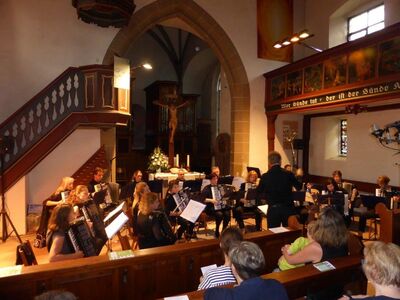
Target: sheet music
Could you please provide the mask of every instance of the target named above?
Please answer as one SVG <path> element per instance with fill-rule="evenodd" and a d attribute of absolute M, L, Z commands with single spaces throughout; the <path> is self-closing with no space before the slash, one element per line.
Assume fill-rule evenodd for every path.
<path fill-rule="evenodd" d="M 205 208 L 207 206 L 199 202 L 192 200 L 191 199 L 185 209 L 180 216 L 181 217 L 193 223 L 195 223 L 202 212 Z"/>
<path fill-rule="evenodd" d="M 210 271 L 217 268 L 217 265 L 215 264 L 211 265 L 209 265 L 207 266 L 201 267 L 201 271 L 203 276 Z"/>
<path fill-rule="evenodd" d="M 121 212 L 118 216 L 118 217 L 113 220 L 109 225 L 105 227 L 105 229 L 108 239 L 111 239 L 124 225 L 129 219 L 128 218 L 124 212 Z"/>
<path fill-rule="evenodd" d="M 258 206 L 258 208 L 260 211 L 266 215 L 267 215 L 268 209 L 268 204 L 264 204 L 266 205 L 262 205 Z"/>
<path fill-rule="evenodd" d="M 277 233 L 288 232 L 289 230 L 287 228 L 283 227 L 276 227 L 272 228 L 269 228 L 267 229 L 273 232 L 273 233 Z"/>
<path fill-rule="evenodd" d="M 123 208 L 125 204 L 125 202 L 123 202 L 119 205 L 106 216 L 103 221 L 104 223 L 106 222 L 116 214 L 121 211 L 122 211 Z"/>
<path fill-rule="evenodd" d="M 184 296 L 177 296 L 169 297 L 165 297 L 164 300 L 189 300 L 189 297 L 186 295 L 182 295 Z"/>

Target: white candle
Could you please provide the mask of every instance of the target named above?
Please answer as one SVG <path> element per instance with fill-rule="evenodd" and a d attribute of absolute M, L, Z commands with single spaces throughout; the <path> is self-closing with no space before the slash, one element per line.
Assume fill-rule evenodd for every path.
<path fill-rule="evenodd" d="M 176 164 L 178 168 L 179 166 L 179 154 L 176 154 Z"/>
<path fill-rule="evenodd" d="M 187 158 L 187 167 L 190 167 L 190 156 L 188 153 Z"/>

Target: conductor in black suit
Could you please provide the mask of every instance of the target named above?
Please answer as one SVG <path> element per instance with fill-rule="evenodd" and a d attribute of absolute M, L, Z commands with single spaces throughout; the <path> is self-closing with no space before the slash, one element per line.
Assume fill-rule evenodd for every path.
<path fill-rule="evenodd" d="M 296 180 L 294 174 L 281 168 L 281 156 L 277 151 L 273 151 L 268 154 L 269 171 L 262 175 L 257 191 L 260 194 L 265 194 L 269 206 L 267 215 L 268 225 L 269 228 L 277 227 L 281 226 L 287 226 L 289 216 L 296 214 L 294 204 L 293 205 L 292 193 L 293 187 L 297 190 L 302 189 L 302 184 Z"/>

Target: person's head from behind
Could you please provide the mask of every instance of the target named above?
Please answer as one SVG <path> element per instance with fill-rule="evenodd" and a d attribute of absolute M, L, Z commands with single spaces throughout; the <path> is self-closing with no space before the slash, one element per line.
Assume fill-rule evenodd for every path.
<path fill-rule="evenodd" d="M 213 172 L 210 176 L 210 184 L 214 186 L 218 184 L 218 180 L 219 178 L 218 174 L 214 173 Z"/>
<path fill-rule="evenodd" d="M 286 164 L 284 167 L 285 170 L 291 172 L 292 172 L 292 166 L 290 164 Z"/>
<path fill-rule="evenodd" d="M 247 241 L 243 241 L 229 251 L 229 257 L 232 264 L 232 271 L 235 277 L 239 283 L 245 280 L 260 276 L 263 273 L 265 265 L 265 259 L 263 254 L 261 250 L 257 244 Z"/>
<path fill-rule="evenodd" d="M 257 172 L 253 170 L 252 170 L 248 172 L 247 181 L 248 183 L 252 183 L 255 184 L 257 182 L 258 176 Z"/>
<path fill-rule="evenodd" d="M 390 179 L 389 177 L 385 175 L 382 175 L 378 177 L 377 182 L 378 186 L 381 188 L 385 188 L 389 185 Z"/>
<path fill-rule="evenodd" d="M 331 207 L 327 207 L 323 209 L 318 218 L 315 222 L 312 232 L 313 239 L 321 245 L 335 247 L 339 247 L 347 244 L 348 240 L 348 232 L 343 218 L 341 214 Z"/>
<path fill-rule="evenodd" d="M 180 188 L 179 184 L 179 180 L 173 180 L 168 183 L 168 192 L 171 194 L 175 194 L 179 192 Z"/>
<path fill-rule="evenodd" d="M 298 177 L 303 177 L 304 175 L 304 170 L 302 168 L 298 168 L 296 171 L 295 175 Z"/>
<path fill-rule="evenodd" d="M 215 175 L 220 176 L 220 168 L 217 166 L 213 166 L 211 170 L 212 175 L 213 174 L 217 174 Z"/>
<path fill-rule="evenodd" d="M 160 204 L 158 196 L 156 193 L 148 192 L 144 194 L 139 204 L 139 210 L 142 214 L 147 215 L 151 214 L 153 212 L 158 208 Z"/>
<path fill-rule="evenodd" d="M 368 281 L 372 282 L 373 284 L 387 287 L 389 286 L 400 290 L 400 247 L 392 243 L 385 243 L 379 241 L 367 243 L 364 249 L 364 260 L 363 269 Z"/>
<path fill-rule="evenodd" d="M 142 170 L 137 170 L 133 173 L 132 180 L 137 183 L 142 181 L 143 175 L 141 171 Z"/>
<path fill-rule="evenodd" d="M 240 229 L 236 227 L 227 227 L 222 233 L 220 237 L 220 247 L 225 257 L 225 259 L 229 259 L 228 255 L 230 250 L 234 246 L 243 241 L 243 235 Z"/>
<path fill-rule="evenodd" d="M 104 174 L 104 170 L 102 168 L 98 167 L 96 167 L 93 173 L 93 178 L 95 182 L 100 183 L 103 178 Z"/>
<path fill-rule="evenodd" d="M 275 151 L 270 151 L 268 155 L 268 163 L 270 167 L 271 167 L 275 165 L 281 165 L 281 156 L 279 152 Z"/>
<path fill-rule="evenodd" d="M 149 186 L 144 182 L 138 182 L 140 183 L 136 184 L 134 194 L 140 198 L 141 198 L 144 193 L 150 192 Z"/>
<path fill-rule="evenodd" d="M 342 172 L 339 170 L 335 170 L 334 172 L 333 170 L 332 177 L 337 184 L 342 182 Z"/>
<path fill-rule="evenodd" d="M 69 224 L 74 220 L 75 216 L 71 205 L 67 204 L 58 204 L 53 210 L 49 220 L 48 226 L 49 230 L 54 231 L 65 231 L 69 228 Z"/>
<path fill-rule="evenodd" d="M 52 290 L 54 291 L 49 291 L 42 293 L 42 294 L 35 297 L 34 300 L 77 300 L 78 298 L 72 293 L 67 291 L 57 290 Z"/>
<path fill-rule="evenodd" d="M 313 238 L 313 234 L 315 227 L 315 221 L 311 221 L 307 226 L 307 238 L 310 242 L 314 240 Z"/>

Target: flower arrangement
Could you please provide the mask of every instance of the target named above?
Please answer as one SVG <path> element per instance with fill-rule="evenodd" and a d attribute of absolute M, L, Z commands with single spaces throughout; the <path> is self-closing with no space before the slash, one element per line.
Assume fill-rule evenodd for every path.
<path fill-rule="evenodd" d="M 153 152 L 149 157 L 149 163 L 148 170 L 153 172 L 160 171 L 167 171 L 169 168 L 168 161 L 168 157 L 161 151 L 160 147 L 156 147 Z"/>

